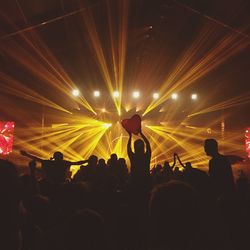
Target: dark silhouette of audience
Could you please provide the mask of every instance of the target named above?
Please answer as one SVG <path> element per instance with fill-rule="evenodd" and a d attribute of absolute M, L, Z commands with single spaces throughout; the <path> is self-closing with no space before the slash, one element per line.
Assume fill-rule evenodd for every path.
<path fill-rule="evenodd" d="M 21 154 L 35 161 L 41 162 L 42 166 L 43 169 L 47 179 L 54 183 L 60 183 L 66 180 L 67 172 L 68 172 L 71 165 L 79 165 L 87 163 L 87 161 L 81 161 L 73 162 L 64 160 L 63 157 L 64 157 L 62 153 L 58 151 L 54 153 L 53 157 L 49 160 L 45 160 L 38 157 L 30 154 L 24 151 L 20 151 Z"/>
<path fill-rule="evenodd" d="M 142 138 L 135 140 L 132 151 L 132 134 L 129 134 L 127 149 L 130 162 L 129 169 L 125 159 L 114 153 L 107 159 L 100 159 L 92 154 L 88 159 L 76 162 L 65 161 L 61 152 L 55 152 L 51 160 L 44 160 L 21 150 L 21 154 L 31 159 L 28 166 L 29 172 L 18 175 L 16 168 L 13 163 L 0 159 L 0 249 L 7 250 L 66 250 L 95 249 L 134 250 L 140 249 L 157 250 L 194 250 L 199 249 L 238 250 L 249 249 L 248 234 L 250 230 L 250 192 L 248 179 L 242 170 L 239 174 L 239 178 L 234 181 L 230 163 L 227 158 L 219 153 L 217 140 L 211 139 L 205 140 L 205 153 L 211 157 L 208 173 L 196 168 L 189 162 L 183 163 L 178 154 L 174 153 L 172 164 L 166 159 L 162 166 L 159 162 L 150 169 L 151 151 L 150 143 L 141 131 L 138 135 Z M 72 177 L 69 173 L 71 165 L 80 165 L 79 171 Z M 41 163 L 41 170 L 36 165 L 37 161 Z"/>
<path fill-rule="evenodd" d="M 204 148 L 207 155 L 212 157 L 212 158 L 209 162 L 209 175 L 212 186 L 214 193 L 218 196 L 225 194 L 230 193 L 234 191 L 234 181 L 231 164 L 227 158 L 219 153 L 218 148 L 218 144 L 216 140 L 214 139 L 206 139 L 204 144 Z"/>

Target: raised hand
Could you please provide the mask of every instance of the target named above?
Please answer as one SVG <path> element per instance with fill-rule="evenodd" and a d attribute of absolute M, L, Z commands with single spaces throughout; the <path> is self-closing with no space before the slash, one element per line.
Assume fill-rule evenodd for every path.
<path fill-rule="evenodd" d="M 128 134 L 130 138 L 132 135 L 132 133 L 126 130 L 126 131 Z"/>

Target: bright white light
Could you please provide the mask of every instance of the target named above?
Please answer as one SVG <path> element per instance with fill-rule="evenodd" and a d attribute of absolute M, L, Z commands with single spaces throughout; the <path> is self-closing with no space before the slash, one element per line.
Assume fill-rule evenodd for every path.
<path fill-rule="evenodd" d="M 103 123 L 103 127 L 107 129 L 108 128 L 112 126 L 113 125 L 109 123 L 105 123 L 104 125 Z"/>
<path fill-rule="evenodd" d="M 104 108 L 101 109 L 102 112 L 106 112 L 106 109 Z"/>
<path fill-rule="evenodd" d="M 114 91 L 113 94 L 114 97 L 117 98 L 119 97 L 119 91 Z"/>
<path fill-rule="evenodd" d="M 99 97 L 100 95 L 100 91 L 96 90 L 95 92 L 94 90 L 94 94 L 93 92 L 94 97 Z"/>
<path fill-rule="evenodd" d="M 134 91 L 133 94 L 133 98 L 139 98 L 140 96 L 140 92 L 138 91 Z"/>
<path fill-rule="evenodd" d="M 80 95 L 80 91 L 78 89 L 74 89 L 73 91 L 72 89 L 72 95 L 76 97 Z"/>
<path fill-rule="evenodd" d="M 173 93 L 171 96 L 171 97 L 173 100 L 177 100 L 178 98 L 178 94 L 177 93 Z"/>
<path fill-rule="evenodd" d="M 159 93 L 153 93 L 153 97 L 154 99 L 158 99 L 159 97 Z"/>
<path fill-rule="evenodd" d="M 197 100 L 198 97 L 197 94 L 192 94 L 191 97 L 192 100 Z"/>

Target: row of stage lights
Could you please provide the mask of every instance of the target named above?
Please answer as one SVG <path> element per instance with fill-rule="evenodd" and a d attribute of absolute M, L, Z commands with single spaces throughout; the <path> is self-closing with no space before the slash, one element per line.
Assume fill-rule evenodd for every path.
<path fill-rule="evenodd" d="M 140 93 L 139 91 L 136 91 L 132 92 L 132 96 L 135 100 L 136 99 L 140 98 Z M 80 91 L 78 89 L 74 89 L 73 91 L 72 89 L 72 95 L 76 97 L 78 97 L 80 95 Z M 93 95 L 96 99 L 97 98 L 101 96 L 101 92 L 97 90 L 96 89 L 93 93 Z M 152 98 L 156 100 L 159 99 L 160 96 L 159 93 L 156 92 L 152 94 Z M 196 100 L 198 99 L 198 95 L 196 93 L 192 93 L 190 97 L 192 100 Z M 179 96 L 178 95 L 177 93 L 173 93 L 171 96 L 171 97 L 173 100 L 177 100 Z M 120 94 L 118 91 L 114 91 L 113 93 L 113 97 L 116 98 L 117 98 L 121 95 Z"/>

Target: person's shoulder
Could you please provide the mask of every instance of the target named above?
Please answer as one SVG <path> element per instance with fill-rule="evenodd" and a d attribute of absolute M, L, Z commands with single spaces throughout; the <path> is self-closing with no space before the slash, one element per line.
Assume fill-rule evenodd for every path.
<path fill-rule="evenodd" d="M 48 164 L 52 162 L 51 160 L 41 160 L 41 163 L 46 164 Z"/>
<path fill-rule="evenodd" d="M 63 160 L 63 165 L 67 166 L 71 166 L 72 164 L 72 162 L 65 160 Z"/>
<path fill-rule="evenodd" d="M 218 159 L 221 161 L 228 162 L 229 164 L 229 161 L 227 157 L 221 154 L 219 154 Z"/>
<path fill-rule="evenodd" d="M 227 157 L 221 154 L 219 154 L 216 158 L 216 163 L 219 165 L 223 165 L 223 166 L 227 165 L 231 165 L 231 164 Z"/>
<path fill-rule="evenodd" d="M 42 160 L 41 163 L 42 166 L 45 167 L 51 166 L 53 164 L 51 160 Z"/>

